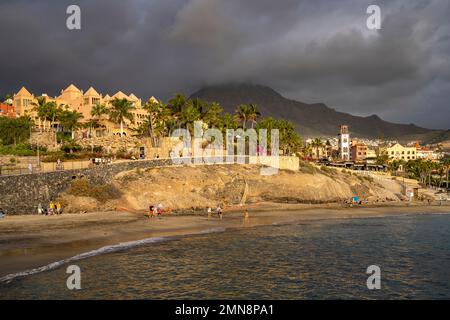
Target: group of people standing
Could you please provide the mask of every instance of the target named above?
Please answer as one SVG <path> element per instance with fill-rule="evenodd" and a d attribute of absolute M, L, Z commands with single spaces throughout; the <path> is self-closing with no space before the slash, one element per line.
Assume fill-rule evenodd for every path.
<path fill-rule="evenodd" d="M 220 208 L 220 204 L 215 210 L 215 212 L 218 216 L 221 221 L 223 217 L 223 211 L 221 207 Z M 212 212 L 212 208 L 210 207 L 209 206 L 207 210 L 208 218 L 208 220 L 211 216 Z"/>
<path fill-rule="evenodd" d="M 150 218 L 161 216 L 164 214 L 170 214 L 172 211 L 170 207 L 168 210 L 164 210 L 164 208 L 162 204 L 155 205 L 157 206 L 151 205 L 149 206 L 149 210 L 147 214 L 147 217 Z"/>
<path fill-rule="evenodd" d="M 222 220 L 223 218 L 223 211 L 220 205 L 214 210 L 216 214 L 217 214 L 219 219 Z M 249 220 L 249 213 L 247 209 L 246 209 L 243 215 L 244 221 L 244 222 L 248 222 Z M 210 219 L 213 212 L 213 209 L 210 207 L 208 207 L 207 210 L 207 215 L 208 219 Z"/>
<path fill-rule="evenodd" d="M 60 202 L 53 203 L 55 202 L 51 201 L 50 202 L 46 208 L 42 207 L 42 206 L 39 202 L 38 209 L 37 208 L 39 216 L 40 215 L 44 214 L 45 215 L 58 215 L 62 214 L 63 211 Z"/>

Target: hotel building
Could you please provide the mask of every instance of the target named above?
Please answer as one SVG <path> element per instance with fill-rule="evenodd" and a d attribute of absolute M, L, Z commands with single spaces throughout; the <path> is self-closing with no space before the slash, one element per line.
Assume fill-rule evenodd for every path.
<path fill-rule="evenodd" d="M 417 158 L 416 149 L 415 147 L 405 147 L 398 143 L 397 143 L 392 146 L 388 148 L 385 149 L 383 153 L 387 155 L 388 155 L 390 160 L 403 160 L 405 161 L 414 160 Z"/>
<path fill-rule="evenodd" d="M 124 133 L 129 134 L 130 129 L 136 128 L 143 123 L 148 114 L 142 107 L 142 100 L 137 97 L 132 93 L 128 95 L 120 91 L 112 96 L 99 94 L 92 86 L 85 93 L 74 85 L 72 84 L 65 89 L 61 91 L 59 96 L 55 97 L 50 97 L 44 93 L 40 96 L 36 96 L 23 87 L 14 95 L 13 102 L 16 112 L 19 116 L 29 115 L 39 127 L 45 126 L 37 117 L 37 113 L 33 109 L 33 103 L 37 103 L 37 99 L 41 97 L 45 97 L 47 102 L 55 102 L 58 106 L 62 106 L 74 111 L 81 113 L 84 117 L 82 121 L 86 122 L 92 119 L 91 112 L 93 107 L 97 104 L 103 104 L 109 107 L 114 99 L 125 99 L 131 102 L 135 108 L 132 112 L 134 115 L 134 121 L 125 120 Z M 102 128 L 101 132 L 108 134 L 120 134 L 120 126 L 111 122 L 104 116 L 101 120 Z M 156 101 L 154 97 L 150 99 Z"/>

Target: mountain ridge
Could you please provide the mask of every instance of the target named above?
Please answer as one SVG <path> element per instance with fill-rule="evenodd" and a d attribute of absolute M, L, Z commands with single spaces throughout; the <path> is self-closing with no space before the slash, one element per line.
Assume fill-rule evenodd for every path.
<path fill-rule="evenodd" d="M 292 121 L 295 125 L 298 132 L 304 137 L 321 136 L 335 136 L 338 132 L 340 124 L 345 124 L 349 125 L 351 133 L 362 138 L 386 138 L 417 137 L 437 131 L 410 124 L 402 124 L 385 121 L 375 114 L 366 117 L 353 115 L 333 109 L 322 103 L 306 103 L 286 98 L 270 87 L 258 84 L 236 83 L 229 83 L 220 85 L 206 86 L 191 94 L 190 98 L 200 98 L 207 101 L 220 103 L 226 112 L 233 113 L 237 105 L 252 103 L 256 104 L 263 117 L 271 116 L 275 118 L 282 118 Z"/>

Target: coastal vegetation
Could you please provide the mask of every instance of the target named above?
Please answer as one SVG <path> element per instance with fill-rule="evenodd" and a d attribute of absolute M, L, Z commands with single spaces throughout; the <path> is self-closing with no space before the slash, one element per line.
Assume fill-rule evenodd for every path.
<path fill-rule="evenodd" d="M 285 154 L 300 152 L 303 145 L 303 141 L 297 132 L 293 123 L 287 120 L 279 119 L 268 117 L 263 118 L 256 104 L 241 105 L 237 106 L 234 114 L 224 112 L 223 108 L 216 102 L 207 102 L 198 98 L 190 99 L 186 98 L 183 94 L 177 94 L 169 100 L 167 104 L 161 101 L 156 101 L 152 99 L 146 102 L 143 107 L 147 112 L 147 116 L 145 120 L 134 132 L 134 134 L 141 137 L 146 136 L 151 138 L 158 146 L 158 142 L 161 138 L 169 136 L 172 131 L 179 128 L 183 128 L 192 132 L 194 121 L 200 121 L 209 128 L 215 128 L 221 130 L 224 134 L 227 129 L 246 129 L 250 123 L 250 128 L 254 129 L 258 132 L 262 129 L 267 129 L 268 133 L 268 146 L 271 146 L 271 140 L 270 129 L 279 129 L 279 146 Z"/>
<path fill-rule="evenodd" d="M 33 123 L 29 117 L 22 117 L 14 119 L 5 117 L 0 117 L 0 141 L 1 145 L 6 146 L 12 146 L 16 147 L 17 145 L 22 143 L 27 140 L 30 136 L 30 131 L 32 127 Z"/>
<path fill-rule="evenodd" d="M 398 160 L 394 160 L 390 162 L 388 167 L 391 173 L 395 176 L 406 176 L 406 177 L 418 180 L 422 185 L 429 186 L 434 186 L 439 188 L 444 187 L 449 188 L 450 157 L 445 157 L 439 161 L 435 161 L 424 159 L 417 159 L 408 161 Z"/>
<path fill-rule="evenodd" d="M 67 191 L 67 194 L 75 196 L 84 197 L 92 197 L 98 201 L 103 202 L 111 200 L 120 198 L 121 194 L 120 190 L 112 184 L 105 184 L 99 185 L 90 183 L 90 181 L 86 178 L 80 178 L 72 181 L 71 185 Z"/>

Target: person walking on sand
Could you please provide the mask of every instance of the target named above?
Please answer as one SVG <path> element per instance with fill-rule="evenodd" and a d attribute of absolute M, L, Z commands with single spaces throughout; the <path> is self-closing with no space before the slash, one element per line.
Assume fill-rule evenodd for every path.
<path fill-rule="evenodd" d="M 219 206 L 216 208 L 216 211 L 218 215 L 220 220 L 222 220 L 223 216 L 222 208 Z"/>
<path fill-rule="evenodd" d="M 50 202 L 49 205 L 49 214 L 52 215 L 54 214 L 55 205 L 54 204 L 51 200 Z"/>
<path fill-rule="evenodd" d="M 208 207 L 207 210 L 207 215 L 208 221 L 211 217 L 212 210 L 211 207 Z"/>
<path fill-rule="evenodd" d="M 153 207 L 151 204 L 149 207 L 149 210 L 147 214 L 147 216 L 150 220 L 153 216 Z"/>
<path fill-rule="evenodd" d="M 38 215 L 42 215 L 44 212 L 43 208 L 40 202 L 38 205 L 37 211 Z"/>
<path fill-rule="evenodd" d="M 59 215 L 63 212 L 61 210 L 61 206 L 60 202 L 57 202 L 56 205 L 56 211 L 57 215 Z"/>
<path fill-rule="evenodd" d="M 243 222 L 244 226 L 247 227 L 249 226 L 249 214 L 247 208 L 244 213 L 244 217 Z"/>

